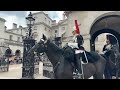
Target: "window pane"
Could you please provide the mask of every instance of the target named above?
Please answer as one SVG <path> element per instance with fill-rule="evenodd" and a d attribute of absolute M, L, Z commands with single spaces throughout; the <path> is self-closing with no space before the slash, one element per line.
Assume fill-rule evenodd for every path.
<path fill-rule="evenodd" d="M 12 40 L 12 35 L 11 36 L 10 34 L 9 39 Z"/>
<path fill-rule="evenodd" d="M 57 33 L 57 30 L 55 30 L 55 33 Z"/>
<path fill-rule="evenodd" d="M 46 26 L 45 28 L 45 32 L 47 30 Z"/>
<path fill-rule="evenodd" d="M 19 38 L 18 36 L 17 41 L 20 42 L 20 37 Z"/>

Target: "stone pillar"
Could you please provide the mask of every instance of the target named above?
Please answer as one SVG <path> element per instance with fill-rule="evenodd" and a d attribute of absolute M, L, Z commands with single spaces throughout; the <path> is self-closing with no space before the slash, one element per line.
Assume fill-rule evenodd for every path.
<path fill-rule="evenodd" d="M 43 63 L 41 61 L 39 64 L 39 73 L 42 77 L 43 75 Z"/>
<path fill-rule="evenodd" d="M 86 51 L 90 51 L 90 35 L 88 34 L 84 35 L 83 36 L 84 40 L 84 44 L 83 45 Z"/>

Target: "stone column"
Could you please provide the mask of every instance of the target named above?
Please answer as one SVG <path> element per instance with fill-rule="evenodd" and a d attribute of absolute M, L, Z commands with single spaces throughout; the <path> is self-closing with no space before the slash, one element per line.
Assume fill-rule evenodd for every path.
<path fill-rule="evenodd" d="M 41 61 L 39 64 L 39 73 L 42 77 L 43 75 L 43 63 Z"/>
<path fill-rule="evenodd" d="M 88 34 L 84 35 L 83 36 L 84 40 L 84 44 L 83 45 L 86 51 L 90 51 L 90 35 Z"/>

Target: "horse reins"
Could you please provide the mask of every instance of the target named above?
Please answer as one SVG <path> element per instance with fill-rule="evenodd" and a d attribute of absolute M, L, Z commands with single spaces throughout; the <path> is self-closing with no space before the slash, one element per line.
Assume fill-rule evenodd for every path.
<path fill-rule="evenodd" d="M 54 73 L 56 69 L 58 66 L 59 64 L 60 66 L 60 57 L 58 61 L 55 66 L 54 68 L 53 66 L 53 73 L 56 74 Z M 44 47 L 48 47 L 46 46 L 47 40 L 46 41 L 42 39 L 41 39 L 44 43 Z M 46 50 L 47 52 L 47 49 Z"/>

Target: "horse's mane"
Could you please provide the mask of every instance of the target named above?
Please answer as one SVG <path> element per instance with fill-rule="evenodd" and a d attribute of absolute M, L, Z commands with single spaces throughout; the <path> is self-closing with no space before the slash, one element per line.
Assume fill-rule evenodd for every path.
<path fill-rule="evenodd" d="M 63 49 L 59 47 L 55 44 L 49 39 L 48 40 L 48 44 L 50 48 L 54 51 L 58 53 L 62 53 L 63 51 Z"/>

